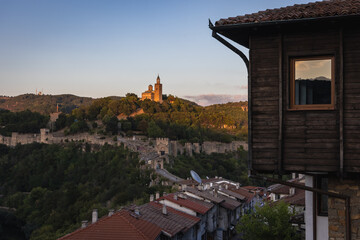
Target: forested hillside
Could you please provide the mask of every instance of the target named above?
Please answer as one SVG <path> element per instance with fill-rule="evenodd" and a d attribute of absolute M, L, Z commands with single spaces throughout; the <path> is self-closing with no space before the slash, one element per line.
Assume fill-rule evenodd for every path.
<path fill-rule="evenodd" d="M 97 152 L 90 152 L 87 146 L 84 151 L 80 145 L 70 144 L 64 146 L 39 144 L 19 145 L 14 148 L 10 148 L 0 144 L 0 205 L 14 210 L 0 211 L 0 236 L 5 236 L 9 239 L 55 239 L 79 227 L 82 221 L 91 219 L 91 209 L 97 208 L 100 216 L 107 214 L 107 209 L 113 208 L 117 209 L 122 206 L 135 201 L 139 204 L 149 200 L 149 194 L 153 194 L 157 191 L 169 191 L 161 187 L 149 187 L 151 170 L 140 170 L 137 153 L 131 152 L 121 147 L 104 146 Z"/>
<path fill-rule="evenodd" d="M 11 132 L 28 133 L 39 133 L 41 128 L 45 128 L 49 120 L 49 117 L 36 112 L 32 112 L 28 110 L 20 112 L 11 112 L 7 110 L 0 110 L 0 134 L 4 136 L 11 136 Z"/>
<path fill-rule="evenodd" d="M 205 108 L 185 100 L 171 96 L 164 96 L 164 101 L 162 104 L 148 100 L 141 101 L 135 94 L 127 94 L 127 96 L 121 99 L 104 98 L 95 100 L 90 106 L 83 106 L 72 111 L 71 115 L 63 115 L 56 124 L 57 130 L 68 126 L 72 133 L 79 131 L 89 131 L 83 122 L 90 121 L 101 120 L 106 126 L 107 132 L 117 133 L 118 127 L 118 119 L 120 119 L 121 126 L 121 130 L 132 136 L 134 131 L 138 131 L 150 137 L 167 137 L 174 140 L 184 140 L 192 142 L 215 141 L 229 142 L 233 140 L 247 138 L 247 112 L 242 110 L 241 106 L 247 106 L 246 102 L 223 104 Z"/>
<path fill-rule="evenodd" d="M 211 105 L 213 106 L 203 107 L 189 101 L 169 95 L 170 96 L 163 95 L 164 102 L 162 104 L 148 100 L 141 101 L 136 94 L 129 93 L 124 97 L 111 97 L 96 99 L 79 97 L 72 95 L 41 95 L 27 94 L 14 97 L 0 97 L 0 109 L 9 109 L 13 112 L 17 112 L 27 110 L 47 115 L 56 111 L 57 103 L 59 106 L 59 110 L 64 113 L 56 125 L 58 130 L 68 126 L 68 133 L 75 133 L 85 131 L 89 131 L 89 126 L 83 123 L 91 121 L 100 120 L 106 125 L 107 132 L 117 133 L 117 118 L 121 119 L 122 130 L 129 135 L 134 131 L 140 131 L 144 134 L 150 137 L 168 137 L 175 140 L 185 140 L 195 142 L 210 140 L 218 140 L 224 142 L 228 142 L 237 139 L 247 139 L 247 112 L 242 110 L 241 106 L 247 106 L 247 102 L 242 102 Z"/>
<path fill-rule="evenodd" d="M 80 97 L 73 95 L 69 94 L 55 95 L 42 95 L 28 94 L 24 94 L 14 97 L 6 97 L 4 96 L 0 97 L 0 109 L 6 109 L 15 112 L 29 110 L 33 112 L 38 112 L 42 114 L 49 114 L 53 112 L 56 112 L 57 104 L 59 104 L 59 110 L 65 113 L 70 113 L 74 109 L 84 105 L 89 105 L 93 100 L 92 98 L 84 97 Z"/>
<path fill-rule="evenodd" d="M 210 155 L 203 154 L 195 154 L 192 156 L 181 155 L 173 158 L 172 163 L 165 166 L 167 170 L 175 175 L 185 179 L 189 177 L 190 170 L 195 170 L 203 180 L 207 177 L 211 177 L 220 176 L 227 179 L 241 183 L 243 185 L 248 185 L 253 183 L 248 177 L 247 168 L 248 170 L 247 152 L 242 149 L 237 149 L 239 150 L 235 152 L 222 154 L 218 153 L 214 153 Z"/>

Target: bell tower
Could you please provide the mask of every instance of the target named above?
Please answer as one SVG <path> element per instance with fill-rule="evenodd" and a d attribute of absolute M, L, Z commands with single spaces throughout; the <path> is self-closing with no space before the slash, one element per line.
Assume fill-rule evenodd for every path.
<path fill-rule="evenodd" d="M 154 95 L 154 101 L 162 103 L 163 102 L 162 97 L 162 84 L 160 82 L 160 78 L 158 74 L 156 81 Z"/>

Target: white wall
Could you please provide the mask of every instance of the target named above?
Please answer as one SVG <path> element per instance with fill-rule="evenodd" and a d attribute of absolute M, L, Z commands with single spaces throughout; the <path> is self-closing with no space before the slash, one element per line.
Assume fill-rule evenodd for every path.
<path fill-rule="evenodd" d="M 305 231 L 306 240 L 313 240 L 313 210 L 314 212 L 313 205 L 313 193 L 309 191 L 305 191 L 305 219 L 306 233 Z M 329 239 L 328 232 L 328 217 L 318 216 L 316 218 L 316 229 L 317 233 L 316 234 L 317 240 L 325 240 Z M 311 187 L 313 187 L 313 176 L 305 175 L 305 185 Z"/>

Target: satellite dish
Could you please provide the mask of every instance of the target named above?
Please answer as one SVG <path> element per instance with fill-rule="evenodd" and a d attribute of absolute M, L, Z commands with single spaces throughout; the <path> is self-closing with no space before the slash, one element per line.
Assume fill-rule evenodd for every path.
<path fill-rule="evenodd" d="M 195 171 L 191 170 L 190 173 L 193 179 L 200 184 L 202 183 L 202 181 L 200 177 Z"/>

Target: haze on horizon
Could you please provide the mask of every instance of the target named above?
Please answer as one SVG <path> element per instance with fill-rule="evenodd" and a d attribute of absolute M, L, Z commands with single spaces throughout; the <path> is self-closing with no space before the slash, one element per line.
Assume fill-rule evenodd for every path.
<path fill-rule="evenodd" d="M 36 89 L 41 90 L 46 94 L 70 94 L 89 97 L 123 96 L 128 92 L 135 93 L 140 97 L 149 84 L 154 84 L 159 73 L 165 94 L 170 94 L 191 100 L 203 105 L 233 101 L 247 100 L 247 74 L 245 66 L 240 58 L 212 37 L 208 24 L 209 17 L 213 23 L 221 18 L 227 18 L 268 9 L 310 2 L 303 0 L 284 1 L 280 0 L 268 1 L 264 0 L 244 1 L 230 0 L 218 1 L 212 0 L 184 1 L 146 0 L 132 1 L 96 0 L 65 0 L 61 1 L 31 0 L 1 0 L 0 5 L 0 74 L 1 88 L 0 95 L 14 96 L 26 93 L 35 93 Z"/>

